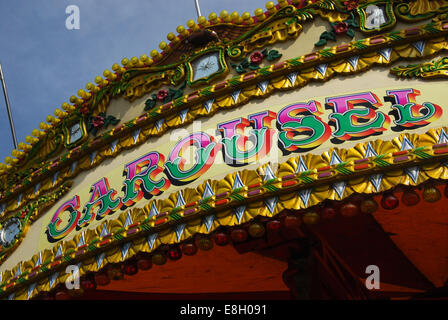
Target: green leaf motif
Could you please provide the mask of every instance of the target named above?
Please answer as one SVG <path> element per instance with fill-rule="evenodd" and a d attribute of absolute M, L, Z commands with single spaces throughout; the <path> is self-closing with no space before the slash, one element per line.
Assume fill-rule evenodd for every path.
<path fill-rule="evenodd" d="M 354 34 L 354 30 L 351 28 L 349 28 L 346 33 L 347 36 L 351 38 L 353 38 L 355 33 Z"/>
<path fill-rule="evenodd" d="M 324 46 L 327 42 L 327 40 L 325 39 L 320 39 L 319 41 L 315 43 L 315 46 Z"/>
<path fill-rule="evenodd" d="M 276 50 L 270 50 L 267 55 L 267 57 L 266 57 L 268 61 L 273 61 L 280 58 L 283 55 L 281 54 Z"/>

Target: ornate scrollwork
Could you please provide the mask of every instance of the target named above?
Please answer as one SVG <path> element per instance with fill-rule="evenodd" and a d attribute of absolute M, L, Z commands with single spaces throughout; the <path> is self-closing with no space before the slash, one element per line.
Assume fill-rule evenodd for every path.
<path fill-rule="evenodd" d="M 406 66 L 399 66 L 391 68 L 390 72 L 400 78 L 405 78 L 418 77 L 430 79 L 433 78 L 444 78 L 448 77 L 448 57 L 444 57 L 440 59 L 433 61 L 429 63 L 408 65 Z"/>
<path fill-rule="evenodd" d="M 448 1 L 444 0 L 416 0 L 408 3 L 400 3 L 395 6 L 395 12 L 398 17 L 404 20 L 411 21 L 417 21 L 426 19 L 434 16 L 439 13 L 442 13 L 448 10 Z"/>
<path fill-rule="evenodd" d="M 129 81 L 129 85 L 124 92 L 123 97 L 129 101 L 133 101 L 138 98 L 151 91 L 163 85 L 175 85 L 181 82 L 185 77 L 185 70 L 183 65 L 178 65 L 178 66 L 168 70 L 161 72 L 148 74 L 144 73 L 135 77 Z"/>

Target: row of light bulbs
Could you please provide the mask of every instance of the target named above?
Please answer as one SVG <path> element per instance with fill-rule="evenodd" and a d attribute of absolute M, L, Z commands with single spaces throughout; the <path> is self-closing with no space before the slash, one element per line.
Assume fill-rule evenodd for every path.
<path fill-rule="evenodd" d="M 105 86 L 110 82 L 116 80 L 119 75 L 126 71 L 126 68 L 151 66 L 154 62 L 159 60 L 163 57 L 163 53 L 167 53 L 171 51 L 171 46 L 164 41 L 159 43 L 159 47 L 162 51 L 162 54 L 155 49 L 150 52 L 150 58 L 145 53 L 139 57 L 125 58 L 121 61 L 122 66 L 116 63 L 112 67 L 112 71 L 106 69 L 103 73 L 104 78 L 97 76 L 94 80 L 95 84 L 91 82 L 87 83 L 86 88 L 88 91 L 81 89 L 77 92 L 78 97 L 73 94 L 69 100 L 73 105 L 64 102 L 61 106 L 62 110 L 57 108 L 54 112 L 55 117 L 51 115 L 47 116 L 46 121 L 39 124 L 39 129 L 34 129 L 31 136 L 26 136 L 25 141 L 18 144 L 18 149 L 14 149 L 11 153 L 12 157 L 6 157 L 4 163 L 0 163 L 0 174 L 14 165 L 19 162 L 39 139 L 44 136 L 48 130 L 57 125 L 67 116 L 91 98 L 92 94 L 98 92 L 101 87 Z M 267 2 L 265 6 L 267 10 L 266 12 L 260 8 L 255 9 L 253 18 L 249 12 L 244 12 L 241 16 L 235 11 L 230 14 L 225 10 L 221 11 L 219 15 L 215 12 L 209 13 L 208 20 L 203 16 L 198 17 L 197 23 L 193 20 L 188 20 L 186 24 L 188 29 L 181 25 L 176 28 L 177 33 L 183 37 L 187 37 L 190 33 L 198 30 L 202 27 L 206 27 L 212 24 L 222 23 L 247 24 L 251 24 L 255 22 L 255 18 L 259 21 L 263 21 L 267 17 L 266 13 L 271 15 L 277 12 L 279 8 L 292 4 L 296 5 L 304 0 L 277 0 L 278 6 L 272 1 Z M 174 44 L 180 41 L 180 37 L 171 32 L 167 36 L 167 40 Z"/>

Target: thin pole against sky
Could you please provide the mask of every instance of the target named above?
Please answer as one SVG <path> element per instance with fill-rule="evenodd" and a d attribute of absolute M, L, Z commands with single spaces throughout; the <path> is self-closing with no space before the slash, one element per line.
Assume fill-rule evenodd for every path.
<path fill-rule="evenodd" d="M 17 140 L 13 122 L 12 115 L 11 113 L 9 100 L 7 92 L 6 85 L 4 77 L 2 67 L 0 62 L 0 81 L 1 79 L 3 89 L 6 106 L 6 107 L 8 114 L 10 125 L 13 141 L 15 149 L 17 149 Z"/>
<path fill-rule="evenodd" d="M 199 4 L 199 0 L 195 0 L 195 5 L 198 17 L 202 16 L 201 15 L 201 13 Z"/>

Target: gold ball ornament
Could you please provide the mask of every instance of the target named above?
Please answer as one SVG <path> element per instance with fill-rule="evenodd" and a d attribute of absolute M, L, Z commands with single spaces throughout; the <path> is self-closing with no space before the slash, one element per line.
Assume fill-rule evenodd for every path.
<path fill-rule="evenodd" d="M 67 116 L 68 114 L 68 113 L 63 111 L 59 109 L 55 109 L 54 113 L 55 115 L 56 116 L 60 118 L 63 118 Z"/>
<path fill-rule="evenodd" d="M 51 126 L 46 123 L 42 122 L 39 124 L 39 128 L 42 130 L 47 130 L 51 128 Z"/>
<path fill-rule="evenodd" d="M 98 84 L 101 84 L 103 80 L 100 76 L 97 76 L 94 78 L 94 82 Z M 71 100 L 70 102 L 72 102 Z"/>
<path fill-rule="evenodd" d="M 145 65 L 149 65 L 150 59 L 152 64 L 152 59 L 149 58 L 146 54 L 142 54 L 140 57 L 140 61 L 142 61 Z"/>
<path fill-rule="evenodd" d="M 12 165 L 17 163 L 18 161 L 18 159 L 10 158 L 12 157 L 6 156 L 4 162 L 7 164 Z"/>
<path fill-rule="evenodd" d="M 132 57 L 131 60 L 131 65 L 134 67 L 139 67 L 143 65 L 141 61 L 140 61 L 138 57 Z"/>
<path fill-rule="evenodd" d="M 171 47 L 169 46 L 168 45 L 166 42 L 163 41 L 159 43 L 159 48 L 162 50 L 167 52 L 170 51 Z"/>
<path fill-rule="evenodd" d="M 250 13 L 248 12 L 244 12 L 241 16 L 245 23 L 249 24 L 254 22 L 254 21 Z"/>
<path fill-rule="evenodd" d="M 302 219 L 305 224 L 310 225 L 316 224 L 319 222 L 320 218 L 320 216 L 315 212 L 308 212 L 304 214 Z"/>
<path fill-rule="evenodd" d="M 214 23 L 218 23 L 219 21 L 217 14 L 215 12 L 211 12 L 213 13 L 210 13 L 208 17 L 210 19 L 208 20 Z"/>
<path fill-rule="evenodd" d="M 58 121 L 56 121 L 57 119 L 50 115 L 49 114 L 46 118 L 46 121 L 49 123 L 54 124 Z"/>
<path fill-rule="evenodd" d="M 265 233 L 265 229 L 263 225 L 259 223 L 254 223 L 250 225 L 248 229 L 248 232 L 251 237 L 258 238 L 262 237 Z"/>
<path fill-rule="evenodd" d="M 129 62 L 130 61 L 126 58 L 124 58 L 121 60 L 121 64 L 126 67 L 127 65 L 128 67 Z"/>
<path fill-rule="evenodd" d="M 232 22 L 237 24 L 242 23 L 243 19 L 242 19 L 237 11 L 235 11 L 231 13 L 230 17 Z"/>
<path fill-rule="evenodd" d="M 199 29 L 199 27 L 193 19 L 191 19 L 187 21 L 186 24 L 188 28 L 193 30 L 193 32 L 198 31 Z M 168 39 L 168 40 L 172 41 L 169 39 Z"/>
<path fill-rule="evenodd" d="M 168 32 L 167 39 L 168 40 L 171 42 L 178 42 L 179 40 L 179 39 L 174 33 L 170 32 L 169 34 Z M 188 21 L 187 24 L 188 26 Z"/>
<path fill-rule="evenodd" d="M 44 136 L 45 134 L 45 132 L 43 132 L 37 129 L 33 129 L 32 131 L 32 135 L 39 138 L 40 137 Z M 44 125 L 48 125 L 46 124 L 44 123 Z M 40 125 L 39 126 L 40 128 Z"/>
<path fill-rule="evenodd" d="M 208 20 L 203 16 L 199 16 L 197 20 L 198 24 L 202 25 L 204 27 L 208 26 L 209 24 Z"/>
<path fill-rule="evenodd" d="M 288 5 L 289 4 L 287 0 L 277 0 L 277 1 L 281 7 L 284 7 Z"/>
<path fill-rule="evenodd" d="M 25 138 L 25 142 L 30 143 L 28 144 L 33 144 L 39 141 L 40 140 L 29 135 L 28 134 Z"/>
<path fill-rule="evenodd" d="M 256 16 L 259 21 L 263 21 L 266 17 L 263 10 L 264 9 L 258 8 L 254 11 L 254 15 Z"/>
<path fill-rule="evenodd" d="M 83 102 L 83 100 L 79 98 L 74 95 L 72 95 L 69 100 L 70 100 L 71 103 L 78 104 L 82 104 Z"/>
<path fill-rule="evenodd" d="M 225 22 L 231 22 L 231 18 L 228 12 L 229 11 L 223 10 L 220 13 L 220 18 Z"/>
<path fill-rule="evenodd" d="M 270 1 L 265 4 L 267 5 L 265 5 L 268 10 L 270 14 L 274 14 L 277 10 L 273 1 Z"/>
<path fill-rule="evenodd" d="M 28 151 L 32 149 L 32 146 L 28 144 L 26 144 L 22 142 L 21 141 L 18 145 L 18 148 L 21 150 Z"/>
<path fill-rule="evenodd" d="M 362 213 L 367 214 L 371 214 L 378 210 L 378 204 L 375 200 L 371 198 L 367 198 L 361 202 L 360 209 Z"/>
<path fill-rule="evenodd" d="M 154 49 L 150 52 L 150 56 L 154 59 L 159 59 L 163 56 L 155 49 Z"/>
<path fill-rule="evenodd" d="M 186 30 L 184 26 L 180 25 L 176 28 L 176 31 L 183 36 L 188 36 L 189 34 L 188 30 L 187 29 Z"/>
<path fill-rule="evenodd" d="M 432 186 L 426 186 L 422 194 L 423 199 L 427 202 L 431 203 L 436 202 L 441 199 L 441 193 L 436 187 Z"/>
<path fill-rule="evenodd" d="M 125 72 L 126 69 L 120 66 L 120 65 L 116 63 L 112 65 L 112 70 L 117 73 L 119 74 L 123 74 L 121 73 Z"/>
<path fill-rule="evenodd" d="M 16 158 L 21 158 L 26 155 L 25 154 L 23 151 L 16 150 L 18 149 L 13 149 L 11 153 L 12 156 Z"/>
<path fill-rule="evenodd" d="M 111 71 L 107 69 L 103 72 L 103 76 L 108 79 L 112 81 L 116 79 L 117 77 L 117 75 L 116 74 L 111 72 Z"/>
<path fill-rule="evenodd" d="M 77 108 L 65 102 L 61 105 L 61 108 L 66 111 L 73 111 Z"/>
<path fill-rule="evenodd" d="M 155 253 L 152 257 L 152 263 L 156 265 L 162 265 L 166 263 L 167 259 L 166 255 L 161 253 Z"/>
<path fill-rule="evenodd" d="M 207 237 L 203 236 L 205 237 L 201 237 L 198 241 L 198 247 L 202 250 L 207 251 L 212 249 L 213 247 L 213 241 Z"/>
<path fill-rule="evenodd" d="M 84 99 L 89 99 L 91 96 L 91 94 L 87 92 L 82 89 L 79 89 L 77 93 L 78 95 L 79 96 L 83 98 Z M 109 72 L 110 74 L 110 71 Z"/>
<path fill-rule="evenodd" d="M 86 89 L 90 91 L 90 92 L 94 92 L 95 93 L 99 91 L 100 89 L 100 88 L 91 82 L 90 82 L 86 84 Z M 71 111 L 75 109 L 75 107 L 71 108 L 73 109 L 68 110 L 63 108 L 64 110 Z"/>

